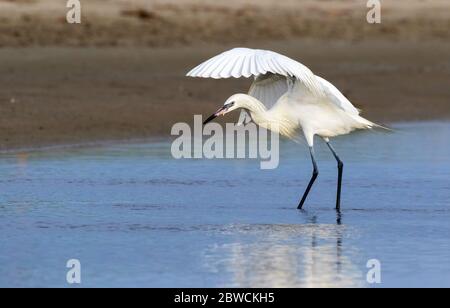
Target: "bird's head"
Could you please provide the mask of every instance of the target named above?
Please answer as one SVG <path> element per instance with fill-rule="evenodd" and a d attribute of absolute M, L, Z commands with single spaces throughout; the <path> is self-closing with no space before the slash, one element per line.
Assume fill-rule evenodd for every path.
<path fill-rule="evenodd" d="M 205 120 L 203 124 L 206 124 L 211 121 L 215 118 L 219 116 L 222 116 L 234 110 L 241 108 L 245 108 L 248 95 L 244 94 L 235 94 L 226 100 L 223 106 L 220 108 L 213 114 L 208 118 Z"/>

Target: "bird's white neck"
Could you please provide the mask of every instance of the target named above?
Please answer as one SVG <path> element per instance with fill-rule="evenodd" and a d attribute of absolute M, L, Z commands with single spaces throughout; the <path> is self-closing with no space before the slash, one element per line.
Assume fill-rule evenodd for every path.
<path fill-rule="evenodd" d="M 244 100 L 241 101 L 241 107 L 248 111 L 253 121 L 258 125 L 262 127 L 279 133 L 288 137 L 292 137 L 295 133 L 297 127 L 295 123 L 275 110 L 274 109 L 268 110 L 262 102 L 252 96 L 246 95 Z"/>
<path fill-rule="evenodd" d="M 266 117 L 267 109 L 262 102 L 261 102 L 257 99 L 251 96 L 247 95 L 246 95 L 244 100 L 241 101 L 241 107 L 249 112 L 253 120 L 256 124 L 261 124 L 257 122 L 263 122 Z"/>

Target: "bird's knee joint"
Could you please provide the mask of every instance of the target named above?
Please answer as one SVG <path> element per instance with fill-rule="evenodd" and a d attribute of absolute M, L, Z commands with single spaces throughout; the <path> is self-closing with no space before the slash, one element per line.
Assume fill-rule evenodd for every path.
<path fill-rule="evenodd" d="M 344 165 L 342 161 L 338 161 L 338 168 L 341 169 L 345 166 Z"/>

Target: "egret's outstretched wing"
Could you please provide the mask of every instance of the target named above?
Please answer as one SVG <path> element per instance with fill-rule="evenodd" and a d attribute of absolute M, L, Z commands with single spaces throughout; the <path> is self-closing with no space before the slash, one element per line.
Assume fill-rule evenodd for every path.
<path fill-rule="evenodd" d="M 269 73 L 267 74 L 258 76 L 253 83 L 250 88 L 248 94 L 256 98 L 260 101 L 269 109 L 276 103 L 281 96 L 287 92 L 288 86 L 286 77 L 279 75 Z"/>
<path fill-rule="evenodd" d="M 329 100 L 334 104 L 345 111 L 350 114 L 359 115 L 359 110 L 353 106 L 351 102 L 332 84 L 326 80 L 318 76 L 316 76 L 316 78 L 322 85 L 325 91 L 325 93 Z"/>
<path fill-rule="evenodd" d="M 256 77 L 249 90 L 248 94 L 256 98 L 265 105 L 266 108 L 268 109 L 272 108 L 281 96 L 287 92 L 288 88 L 287 77 L 271 73 L 267 73 L 267 74 Z M 251 118 L 245 110 L 242 110 L 237 124 L 246 124 L 251 121 Z"/>
<path fill-rule="evenodd" d="M 292 77 L 301 82 L 313 93 L 320 96 L 325 95 L 321 84 L 317 80 L 311 70 L 302 64 L 285 56 L 271 51 L 245 48 L 235 48 L 222 53 L 210 59 L 191 70 L 187 75 L 193 77 L 213 78 L 217 79 L 234 77 L 234 78 L 255 76 L 255 77 L 269 73 L 275 74 L 287 77 Z"/>

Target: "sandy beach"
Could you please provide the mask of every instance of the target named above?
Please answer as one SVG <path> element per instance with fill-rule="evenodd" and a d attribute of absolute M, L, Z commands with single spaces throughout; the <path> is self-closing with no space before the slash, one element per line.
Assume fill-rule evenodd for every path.
<path fill-rule="evenodd" d="M 286 0 L 282 1 L 266 0 L 101 0 L 81 1 L 81 24 L 75 25 L 66 23 L 66 1 L 42 0 L 2 0 L 0 4 L 0 46 L 100 46 L 173 46 L 216 43 L 243 44 L 258 41 L 278 40 L 282 41 L 290 38 L 335 39 L 354 41 L 381 39 L 395 41 L 400 39 L 420 42 L 425 39 L 449 40 L 450 36 L 450 3 L 445 0 L 408 0 L 382 1 L 382 14 L 381 24 L 375 25 L 366 22 L 367 0 L 340 0 L 328 1 L 306 0 Z"/>
<path fill-rule="evenodd" d="M 450 3 L 443 1 L 399 1 L 385 5 L 382 25 L 370 25 L 365 22 L 366 2 L 356 1 L 287 1 L 275 7 L 271 1 L 226 2 L 196 1 L 111 1 L 102 6 L 100 1 L 91 1 L 83 6 L 84 18 L 81 25 L 68 25 L 65 21 L 66 7 L 43 1 L 0 1 L 0 60 L 0 110 L 2 114 L 0 125 L 0 150 L 40 146 L 168 136 L 172 125 L 180 121 L 191 122 L 194 114 L 209 114 L 231 94 L 247 91 L 251 80 L 203 80 L 184 77 L 189 69 L 211 56 L 232 47 L 241 46 L 271 49 L 285 54 L 304 63 L 317 74 L 333 82 L 369 119 L 385 124 L 396 121 L 450 119 L 450 76 L 449 9 Z"/>

